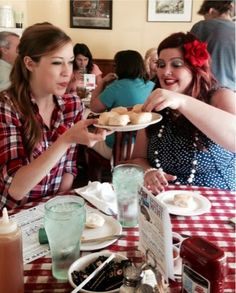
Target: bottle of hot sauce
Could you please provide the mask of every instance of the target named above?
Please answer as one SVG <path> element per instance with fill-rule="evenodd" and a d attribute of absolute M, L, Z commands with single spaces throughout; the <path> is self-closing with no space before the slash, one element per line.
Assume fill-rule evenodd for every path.
<path fill-rule="evenodd" d="M 21 231 L 15 222 L 9 220 L 8 214 L 6 208 L 3 209 L 2 217 L 0 220 L 0 293 L 23 293 L 24 291 L 23 266 L 22 245 Z"/>
<path fill-rule="evenodd" d="M 227 273 L 227 266 L 226 257 L 224 251 L 220 248 L 202 237 L 196 236 L 192 236 L 182 242 L 180 253 L 183 263 L 182 270 L 183 268 L 182 277 L 182 293 L 224 293 L 224 279 Z"/>

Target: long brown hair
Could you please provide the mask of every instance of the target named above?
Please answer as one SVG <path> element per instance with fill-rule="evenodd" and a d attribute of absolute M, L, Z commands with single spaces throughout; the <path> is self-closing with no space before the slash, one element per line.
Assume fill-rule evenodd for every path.
<path fill-rule="evenodd" d="M 23 125 L 22 134 L 24 144 L 29 156 L 31 155 L 33 149 L 41 138 L 42 131 L 38 121 L 37 120 L 31 103 L 30 96 L 31 91 L 29 83 L 31 73 L 26 67 L 24 63 L 24 57 L 28 56 L 35 62 L 39 62 L 41 57 L 49 54 L 71 41 L 71 38 L 67 35 L 59 28 L 49 23 L 38 23 L 25 29 L 19 43 L 18 50 L 18 55 L 10 75 L 11 86 L 8 89 L 8 94 L 17 111 L 19 111 Z M 4 93 L 1 93 L 0 99 L 4 99 Z"/>
<path fill-rule="evenodd" d="M 78 70 L 79 69 L 76 61 L 76 56 L 80 54 L 88 58 L 88 63 L 86 67 L 87 71 L 87 73 L 91 73 L 93 69 L 94 66 L 93 61 L 93 57 L 91 52 L 87 45 L 82 43 L 78 43 L 74 46 L 73 50 L 75 59 L 74 58 L 73 67 L 74 70 Z"/>

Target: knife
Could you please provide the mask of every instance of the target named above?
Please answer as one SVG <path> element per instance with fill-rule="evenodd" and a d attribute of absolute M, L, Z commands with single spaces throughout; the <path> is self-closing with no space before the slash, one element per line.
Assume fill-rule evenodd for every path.
<path fill-rule="evenodd" d="M 81 239 L 81 243 L 83 244 L 87 243 L 100 242 L 108 241 L 110 240 L 117 239 L 117 240 L 122 238 L 126 236 L 122 234 L 112 234 L 114 235 L 110 235 L 102 237 L 86 239 L 82 237 Z M 48 244 L 48 239 L 46 233 L 45 228 L 40 228 L 39 231 L 38 236 L 40 245 L 41 244 Z"/>
<path fill-rule="evenodd" d="M 122 234 L 117 235 L 116 233 L 115 235 L 111 235 L 97 238 L 83 239 L 82 237 L 81 242 L 82 244 L 86 243 L 99 242 L 109 241 L 110 240 L 117 239 L 117 240 L 122 238 L 126 236 Z"/>

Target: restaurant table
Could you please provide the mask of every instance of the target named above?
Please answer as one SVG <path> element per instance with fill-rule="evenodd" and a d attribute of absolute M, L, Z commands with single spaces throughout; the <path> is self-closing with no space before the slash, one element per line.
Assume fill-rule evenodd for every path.
<path fill-rule="evenodd" d="M 229 191 L 211 188 L 188 186 L 168 186 L 167 190 L 179 189 L 184 190 L 197 191 L 209 199 L 212 205 L 210 211 L 204 214 L 196 216 L 177 216 L 171 215 L 172 230 L 181 234 L 202 236 L 223 249 L 227 257 L 228 269 L 228 274 L 225 280 L 225 292 L 235 292 L 235 274 L 236 270 L 235 247 L 235 226 L 230 224 L 229 219 L 235 216 L 235 193 Z M 38 293 L 42 292 L 47 293 L 61 292 L 66 293 L 72 291 L 72 288 L 68 282 L 58 281 L 52 277 L 51 268 L 51 260 L 50 256 L 45 256 L 25 265 L 24 270 L 25 293 L 32 292 Z M 139 234 L 138 227 L 133 228 L 125 228 L 122 233 L 127 236 L 119 240 L 104 249 L 114 252 L 120 253 L 131 259 L 134 263 L 139 264 L 143 261 L 141 253 L 138 249 Z M 171 292 L 177 293 L 181 291 L 179 282 L 170 282 Z M 13 210 L 13 214 L 20 211 L 37 205 L 39 201 L 30 202 L 20 209 Z M 41 199 L 40 203 L 46 200 Z M 82 252 L 83 255 L 89 252 Z"/>

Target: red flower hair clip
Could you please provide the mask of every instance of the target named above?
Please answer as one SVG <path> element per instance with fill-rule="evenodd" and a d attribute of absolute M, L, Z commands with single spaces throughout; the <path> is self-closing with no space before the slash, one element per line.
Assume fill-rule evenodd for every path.
<path fill-rule="evenodd" d="M 193 40 L 195 41 L 184 44 L 185 54 L 185 56 L 184 56 L 191 64 L 195 66 L 202 67 L 209 58 L 209 54 L 207 50 L 207 43 L 198 41 L 199 40 Z"/>

